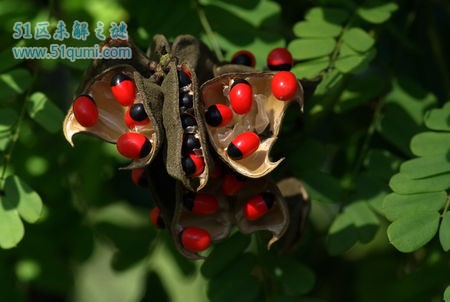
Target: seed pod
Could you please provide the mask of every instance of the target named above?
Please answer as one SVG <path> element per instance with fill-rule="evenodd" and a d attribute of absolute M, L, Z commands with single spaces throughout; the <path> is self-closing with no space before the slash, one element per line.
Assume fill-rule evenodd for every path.
<path fill-rule="evenodd" d="M 163 82 L 162 87 L 165 96 L 163 110 L 163 122 L 167 138 L 167 143 L 169 147 L 166 151 L 166 168 L 169 174 L 176 179 L 181 181 L 186 188 L 192 191 L 197 191 L 206 185 L 209 176 L 209 162 L 210 158 L 205 139 L 205 132 L 204 125 L 196 120 L 204 114 L 198 107 L 198 98 L 197 94 L 198 90 L 196 74 L 188 65 L 184 64 L 177 66 L 173 63 L 168 64 L 170 69 Z M 189 113 L 182 113 L 179 106 L 179 99 L 180 91 L 186 92 L 185 88 L 179 86 L 178 74 L 182 68 L 185 74 L 190 73 L 192 82 L 189 86 L 189 93 L 193 95 L 193 110 Z M 195 149 L 195 153 L 183 154 L 183 149 L 184 137 L 188 134 L 193 134 L 199 141 L 200 146 Z"/>
<path fill-rule="evenodd" d="M 303 107 L 303 92 L 302 87 L 298 81 L 296 81 L 296 93 L 290 100 L 281 102 L 274 94 L 271 87 L 271 81 L 275 74 L 274 72 L 262 72 L 258 73 L 232 74 L 226 74 L 214 78 L 202 85 L 200 89 L 201 97 L 201 108 L 207 108 L 215 104 L 229 105 L 231 96 L 227 94 L 236 79 L 243 79 L 247 81 L 252 88 L 254 103 L 251 110 L 241 118 L 236 118 L 225 127 L 218 128 L 207 125 L 206 129 L 212 146 L 221 159 L 237 172 L 247 177 L 254 178 L 258 178 L 266 175 L 278 166 L 283 159 L 273 162 L 269 158 L 270 150 L 276 140 L 279 133 L 283 117 L 288 105 L 295 100 Z M 230 144 L 232 140 L 245 132 L 254 132 L 257 136 L 261 138 L 259 145 L 256 150 L 252 150 L 247 157 L 243 156 L 241 160 L 237 160 L 238 156 L 231 152 Z"/>

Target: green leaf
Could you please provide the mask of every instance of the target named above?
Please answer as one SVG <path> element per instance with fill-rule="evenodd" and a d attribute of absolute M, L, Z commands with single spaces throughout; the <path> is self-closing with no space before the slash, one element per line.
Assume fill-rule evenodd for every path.
<path fill-rule="evenodd" d="M 7 206 L 5 206 L 4 197 L 0 197 L 0 247 L 4 249 L 9 249 L 14 247 L 20 242 L 24 235 L 24 229 L 23 224 L 16 210 L 15 209 L 11 209 Z"/>
<path fill-rule="evenodd" d="M 328 56 L 302 62 L 294 66 L 291 71 L 292 72 L 298 77 L 296 78 L 304 78 L 311 79 L 317 76 L 321 72 L 328 67 L 329 63 L 330 60 Z"/>
<path fill-rule="evenodd" d="M 210 278 L 216 275 L 227 268 L 237 257 L 243 253 L 250 243 L 250 237 L 239 233 L 235 233 L 235 234 L 226 240 L 214 246 L 213 250 L 203 264 L 201 268 L 201 271 L 204 276 Z"/>
<path fill-rule="evenodd" d="M 402 195 L 403 194 L 392 193 L 386 196 L 383 203 L 383 207 L 385 215 L 388 220 L 393 221 L 398 219 L 404 216 L 411 216 L 418 213 L 429 211 L 439 211 L 443 206 L 447 198 L 447 195 L 445 191 L 439 192 Z"/>
<path fill-rule="evenodd" d="M 4 203 L 11 209 L 16 209 L 22 218 L 26 221 L 30 223 L 36 222 L 39 218 L 41 214 L 43 205 L 40 196 L 34 191 L 24 182 L 20 178 L 16 176 L 9 176 L 5 182 L 5 190 Z"/>
<path fill-rule="evenodd" d="M 401 162 L 400 158 L 386 150 L 380 149 L 371 149 L 365 159 L 364 164 L 367 169 L 367 173 L 379 179 L 383 180 L 388 181 L 395 172 L 398 171 Z"/>
<path fill-rule="evenodd" d="M 394 2 L 387 2 L 380 0 L 375 0 L 371 1 L 366 1 L 364 5 L 357 10 L 358 15 L 365 20 L 371 23 L 379 24 L 384 22 L 388 20 L 393 12 L 398 9 L 398 5 Z"/>
<path fill-rule="evenodd" d="M 389 184 L 393 191 L 402 194 L 408 194 L 421 193 L 441 191 L 447 189 L 450 183 L 450 173 L 443 174 L 427 178 L 419 179 L 410 179 L 407 174 L 399 173 L 392 177 Z"/>
<path fill-rule="evenodd" d="M 0 99 L 6 99 L 11 98 L 19 94 L 24 93 L 27 88 L 31 86 L 32 79 L 31 75 L 27 70 L 20 68 L 11 71 L 7 73 L 0 74 Z"/>
<path fill-rule="evenodd" d="M 412 153 L 417 156 L 424 156 L 439 155 L 446 154 L 449 149 L 450 133 L 427 132 L 423 132 L 414 136 L 411 141 L 410 146 Z"/>
<path fill-rule="evenodd" d="M 444 213 L 439 232 L 439 237 L 441 244 L 443 248 L 446 252 L 450 250 L 450 211 L 448 211 Z"/>
<path fill-rule="evenodd" d="M 450 286 L 447 286 L 447 287 L 444 292 L 444 296 L 443 298 L 445 302 L 450 302 Z"/>
<path fill-rule="evenodd" d="M 391 191 L 388 185 L 384 181 L 377 178 L 370 174 L 366 171 L 359 174 L 356 180 L 356 189 L 357 193 L 354 197 L 355 200 L 362 200 L 367 202 L 371 206 L 369 207 L 373 209 L 382 215 L 384 214 L 382 207 L 383 200 L 387 194 Z"/>
<path fill-rule="evenodd" d="M 10 129 L 17 119 L 18 116 L 15 110 L 8 108 L 3 108 L 1 109 L 0 110 L 0 132 L 6 131 Z"/>
<path fill-rule="evenodd" d="M 400 172 L 407 175 L 408 178 L 414 179 L 418 179 L 428 177 L 439 174 L 446 173 L 450 172 L 450 162 L 449 155 L 443 155 L 436 155 L 416 158 L 406 161 L 402 164 L 400 168 Z M 450 141 L 449 143 L 449 152 L 450 150 Z"/>
<path fill-rule="evenodd" d="M 333 38 L 321 38 L 319 39 L 300 39 L 294 40 L 288 45 L 288 49 L 293 55 L 294 59 L 299 60 L 310 59 L 322 57 L 330 54 L 333 52 L 336 42 Z"/>
<path fill-rule="evenodd" d="M 313 7 L 315 8 L 310 9 L 306 15 L 305 14 L 305 19 L 309 21 L 326 21 L 331 23 L 340 24 L 344 23 L 348 18 L 349 14 L 346 10 L 335 8 L 317 7 Z"/>
<path fill-rule="evenodd" d="M 357 242 L 358 238 L 358 234 L 356 229 L 353 223 L 352 218 L 347 212 L 343 212 L 336 216 L 336 218 L 329 229 L 327 247 L 328 245 L 328 250 L 331 255 L 336 255 L 340 254 L 344 252 L 350 248 Z"/>
<path fill-rule="evenodd" d="M 51 102 L 44 93 L 40 92 L 36 92 L 31 95 L 27 104 L 27 109 L 30 116 L 34 120 L 50 133 L 56 133 L 61 127 L 64 117 L 62 111 Z"/>
<path fill-rule="evenodd" d="M 7 147 L 11 141 L 11 132 L 9 131 L 3 131 L 5 132 L 0 132 L 0 151 L 2 151 L 6 150 Z"/>
<path fill-rule="evenodd" d="M 288 258 L 278 258 L 275 265 L 275 275 L 279 281 L 283 289 L 284 293 L 289 295 L 296 296 L 305 294 L 309 292 L 313 287 L 315 283 L 315 276 L 313 272 L 308 268 L 294 259 Z"/>
<path fill-rule="evenodd" d="M 293 31 L 296 36 L 304 38 L 320 38 L 335 37 L 339 35 L 342 29 L 341 25 L 338 25 L 324 21 L 302 21 L 295 24 L 293 28 Z"/>
<path fill-rule="evenodd" d="M 353 49 L 360 52 L 365 52 L 367 51 L 374 45 L 375 41 L 369 34 L 360 28 L 349 28 L 351 29 L 345 31 L 342 38 L 345 44 L 346 44 Z"/>
<path fill-rule="evenodd" d="M 404 216 L 394 222 L 388 227 L 387 232 L 389 240 L 399 251 L 407 253 L 415 251 L 430 241 L 435 235 L 438 229 L 440 216 L 438 212 L 434 211 L 428 211 L 426 212 L 416 213 L 409 216 Z"/>
<path fill-rule="evenodd" d="M 429 128 L 433 130 L 442 131 L 450 131 L 450 102 L 447 102 L 445 106 L 441 109 L 433 109 L 427 112 L 425 116 L 425 125 Z"/>
<path fill-rule="evenodd" d="M 357 73 L 362 71 L 370 61 L 374 58 L 376 53 L 375 49 L 372 50 L 363 54 L 358 53 L 356 52 L 345 44 L 343 44 L 339 55 L 336 61 L 335 65 L 338 70 L 344 73 Z"/>
<path fill-rule="evenodd" d="M 349 217 L 353 224 L 355 225 L 358 236 L 359 241 L 363 243 L 367 243 L 371 241 L 374 237 L 378 229 L 379 224 L 379 220 L 370 208 L 366 202 L 354 202 L 346 207 L 344 211 Z"/>

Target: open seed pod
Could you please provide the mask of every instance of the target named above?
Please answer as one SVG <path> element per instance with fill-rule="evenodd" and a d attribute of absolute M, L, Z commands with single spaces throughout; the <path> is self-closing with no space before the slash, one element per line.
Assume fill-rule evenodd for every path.
<path fill-rule="evenodd" d="M 219 194 L 221 182 L 219 178 L 215 180 L 210 180 L 204 188 L 196 193 L 186 190 L 179 182 L 177 186 L 177 200 L 173 218 L 171 224 L 171 231 L 177 248 L 181 254 L 190 259 L 202 259 L 204 257 L 184 246 L 180 234 L 187 228 L 198 228 L 207 232 L 210 237 L 212 242 L 216 242 L 227 238 L 231 230 L 233 223 L 233 218 L 230 211 L 230 204 L 228 199 L 224 194 Z"/>
<path fill-rule="evenodd" d="M 282 180 L 277 183 L 277 185 L 284 199 L 289 210 L 290 222 L 286 231 L 282 238 L 278 241 L 276 245 L 279 250 L 284 253 L 288 253 L 294 251 L 297 247 L 302 239 L 307 219 L 309 215 L 311 207 L 311 203 L 308 195 L 302 183 L 296 178 L 291 177 Z"/>
<path fill-rule="evenodd" d="M 164 136 L 161 113 L 163 94 L 160 87 L 147 78 L 153 73 L 148 70 L 149 61 L 138 51 L 133 51 L 136 57 L 127 61 L 123 61 L 115 65 L 111 64 L 111 60 L 94 60 L 85 76 L 86 79 L 81 86 L 73 103 L 66 116 L 63 126 L 64 136 L 73 146 L 72 137 L 78 133 L 85 132 L 96 136 L 111 143 L 118 143 L 119 152 L 125 148 L 129 158 L 134 160 L 127 168 L 142 167 L 150 163 L 160 146 Z M 128 150 L 130 144 L 140 144 L 132 150 Z"/>
<path fill-rule="evenodd" d="M 204 125 L 200 122 L 199 117 L 202 113 L 198 109 L 198 85 L 195 71 L 187 64 L 181 64 L 177 66 L 174 61 L 169 64 L 170 70 L 163 81 L 162 86 L 165 98 L 163 109 L 163 122 L 165 129 L 167 140 L 167 148 L 165 157 L 167 172 L 176 179 L 182 182 L 185 187 L 192 191 L 197 191 L 204 187 L 207 183 L 210 163 L 210 158 L 205 137 L 205 132 Z"/>
<path fill-rule="evenodd" d="M 242 233 L 247 234 L 262 230 L 272 232 L 272 237 L 268 244 L 268 248 L 282 237 L 288 228 L 290 219 L 287 206 L 277 186 L 267 177 L 256 179 L 246 179 L 243 187 L 234 198 L 233 205 L 234 218 L 238 227 Z"/>
<path fill-rule="evenodd" d="M 251 73 L 256 71 L 254 68 L 249 66 L 236 64 L 224 64 L 222 65 L 216 65 L 214 69 L 214 77 L 215 77 L 230 73 Z"/>
<path fill-rule="evenodd" d="M 277 138 L 285 111 L 288 106 L 292 101 L 296 101 L 303 107 L 303 89 L 299 82 L 295 79 L 294 91 L 290 92 L 289 99 L 283 100 L 277 99 L 272 90 L 272 80 L 276 73 L 272 72 L 246 73 L 226 74 L 212 79 L 203 84 L 200 90 L 201 100 L 199 109 L 206 113 L 200 117 L 204 120 L 211 144 L 221 159 L 237 172 L 247 177 L 258 178 L 266 175 L 278 166 L 283 159 L 273 162 L 269 158 L 270 150 Z"/>

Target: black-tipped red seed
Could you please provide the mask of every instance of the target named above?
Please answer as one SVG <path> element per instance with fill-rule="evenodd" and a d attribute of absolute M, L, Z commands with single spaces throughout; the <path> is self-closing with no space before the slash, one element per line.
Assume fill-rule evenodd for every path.
<path fill-rule="evenodd" d="M 259 148 L 260 140 L 258 135 L 251 131 L 247 131 L 242 133 L 234 138 L 227 148 L 227 153 L 230 158 L 234 160 L 238 160 L 246 158 L 251 155 Z"/>
<path fill-rule="evenodd" d="M 85 127 L 89 127 L 93 126 L 97 123 L 99 115 L 97 107 L 94 101 L 90 96 L 86 95 L 82 95 L 77 98 L 74 102 L 72 108 L 76 119 L 81 125 Z"/>
<path fill-rule="evenodd" d="M 189 127 L 196 126 L 197 124 L 197 123 L 195 119 L 192 115 L 188 114 L 182 114 L 181 117 L 182 128 L 185 129 Z"/>
<path fill-rule="evenodd" d="M 136 92 L 135 85 L 133 81 L 130 77 L 123 73 L 119 73 L 112 77 L 111 82 L 111 90 L 116 100 L 123 106 L 128 106 L 132 104 L 135 98 Z"/>
<path fill-rule="evenodd" d="M 265 215 L 272 207 L 274 203 L 275 199 L 274 195 L 268 192 L 264 192 L 253 197 L 248 200 L 244 206 L 244 215 L 248 220 L 253 221 L 258 219 Z"/>
<path fill-rule="evenodd" d="M 131 175 L 133 181 L 137 186 L 146 187 L 148 186 L 148 180 L 145 174 L 145 169 L 143 168 L 137 168 L 132 170 Z"/>
<path fill-rule="evenodd" d="M 235 79 L 230 89 L 229 96 L 231 106 L 234 112 L 238 114 L 244 114 L 248 113 L 251 109 L 253 102 L 253 93 L 251 85 L 246 80 L 242 79 Z"/>
<path fill-rule="evenodd" d="M 183 93 L 180 93 L 179 100 L 179 106 L 180 108 L 184 108 L 185 110 L 193 107 L 193 95 L 187 92 Z"/>
<path fill-rule="evenodd" d="M 279 71 L 288 71 L 292 68 L 293 62 L 293 58 L 290 52 L 285 48 L 274 48 L 269 54 L 267 58 L 267 64 L 270 70 Z"/>
<path fill-rule="evenodd" d="M 187 227 L 180 233 L 180 238 L 182 246 L 187 250 L 193 252 L 198 252 L 202 251 L 206 249 L 210 246 L 211 241 L 211 237 L 209 233 L 205 230 L 200 228 L 192 227 Z"/>
<path fill-rule="evenodd" d="M 132 132 L 128 132 L 120 136 L 117 141 L 117 148 L 120 154 L 128 158 L 135 159 L 146 157 L 150 153 L 152 145 L 150 141 L 143 135 L 139 133 Z"/>
<path fill-rule="evenodd" d="M 247 66 L 254 67 L 256 62 L 254 55 L 250 52 L 246 50 L 243 50 L 236 52 L 232 57 L 231 63 L 234 64 L 244 65 Z"/>
<path fill-rule="evenodd" d="M 213 195 L 205 193 L 197 193 L 189 192 L 183 196 L 183 203 L 186 208 L 194 214 L 201 215 L 208 215 L 216 213 L 218 208 L 218 201 Z"/>
<path fill-rule="evenodd" d="M 200 142 L 198 138 L 196 138 L 194 134 L 188 133 L 183 136 L 183 138 L 182 151 L 186 153 L 191 151 L 194 149 L 199 149 L 200 147 Z"/>
<path fill-rule="evenodd" d="M 195 177 L 200 175 L 204 172 L 205 164 L 203 158 L 198 156 L 193 153 L 189 153 L 188 155 L 183 156 L 181 160 L 182 168 L 186 176 L 191 177 Z"/>
<path fill-rule="evenodd" d="M 179 85 L 180 87 L 184 87 L 190 84 L 191 84 L 191 79 L 188 74 L 184 71 L 183 70 L 179 70 L 178 73 L 178 77 Z"/>
<path fill-rule="evenodd" d="M 213 127 L 222 127 L 226 126 L 232 121 L 233 117 L 233 113 L 229 107 L 225 105 L 221 104 L 210 105 L 205 113 L 205 119 L 208 124 L 209 125 Z"/>
<path fill-rule="evenodd" d="M 161 229 L 165 228 L 165 224 L 161 216 L 160 209 L 159 207 L 155 207 L 151 210 L 150 215 L 150 219 L 153 226 L 157 228 Z"/>

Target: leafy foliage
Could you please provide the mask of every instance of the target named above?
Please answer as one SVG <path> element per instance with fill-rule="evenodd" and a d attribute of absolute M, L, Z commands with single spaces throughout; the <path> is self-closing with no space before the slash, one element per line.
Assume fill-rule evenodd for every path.
<path fill-rule="evenodd" d="M 450 79 L 447 56 L 450 46 L 446 30 L 450 25 L 448 1 L 330 0 L 300 1 L 253 0 L 243 1 L 206 0 L 186 1 L 100 1 L 74 0 L 54 1 L 0 1 L 0 35 L 3 41 L 0 51 L 0 273 L 0 301 L 306 301 L 310 302 L 339 301 L 450 301 L 448 252 L 450 248 L 450 102 Z M 36 23 L 47 19 L 53 32 L 58 20 L 63 20 L 70 26 L 74 20 L 85 21 L 92 25 L 101 19 L 107 32 L 110 21 L 126 21 L 130 35 L 144 51 L 154 34 L 161 33 L 170 38 L 185 33 L 201 38 L 224 61 L 230 60 L 235 51 L 245 49 L 254 52 L 259 70 L 266 67 L 266 55 L 274 47 L 287 47 L 296 59 L 292 70 L 304 83 L 307 99 L 303 114 L 292 108 L 287 111 L 281 132 L 272 154 L 273 158 L 286 157 L 286 162 L 274 177 L 294 176 L 302 180 L 312 199 L 312 211 L 302 243 L 292 254 L 284 255 L 275 247 L 268 251 L 265 245 L 265 234 L 246 236 L 235 232 L 229 239 L 212 246 L 207 261 L 194 263 L 179 257 L 167 235 L 148 226 L 148 211 L 154 203 L 147 190 L 134 187 L 127 172 L 117 170 L 125 163 L 112 146 L 87 137 L 76 138 L 78 147 L 72 150 L 65 141 L 59 127 L 89 60 L 15 60 L 11 52 L 12 46 L 49 46 L 53 40 L 12 40 L 12 28 L 16 21 Z M 92 32 L 86 41 L 67 39 L 67 46 L 91 46 L 98 42 Z M 311 88 L 320 81 L 313 94 Z"/>

